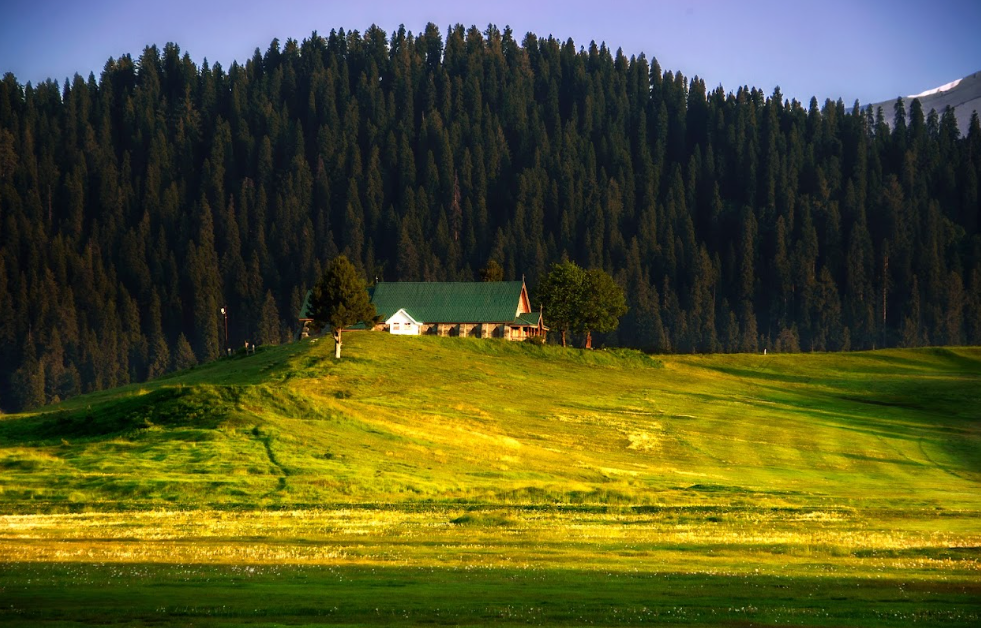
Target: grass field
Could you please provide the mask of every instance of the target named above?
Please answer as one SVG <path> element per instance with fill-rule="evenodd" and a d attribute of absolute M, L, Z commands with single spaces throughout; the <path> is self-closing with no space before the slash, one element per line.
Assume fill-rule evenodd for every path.
<path fill-rule="evenodd" d="M 491 341 L 361 333 L 348 336 L 343 361 L 334 362 L 329 338 L 266 349 L 139 385 L 81 397 L 33 415 L 0 416 L 0 621 L 10 625 L 137 624 L 457 624 L 908 625 L 978 625 L 981 615 L 981 348 L 935 349 L 816 355 L 648 356 L 632 351 L 580 351 Z"/>

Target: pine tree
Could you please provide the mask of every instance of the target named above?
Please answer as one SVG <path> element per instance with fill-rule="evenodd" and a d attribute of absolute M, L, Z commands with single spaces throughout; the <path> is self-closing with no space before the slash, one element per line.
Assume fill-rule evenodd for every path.
<path fill-rule="evenodd" d="M 363 245 L 365 238 L 363 212 L 357 182 L 354 178 L 350 178 L 348 186 L 348 192 L 343 223 L 343 252 L 356 264 L 360 265 L 363 261 Z"/>
<path fill-rule="evenodd" d="M 280 336 L 280 318 L 278 309 L 274 298 L 271 291 L 267 291 L 264 302 L 263 303 L 255 343 L 261 345 L 272 345 L 279 344 Z"/>
<path fill-rule="evenodd" d="M 33 340 L 29 336 L 24 343 L 23 358 L 20 366 L 14 373 L 12 377 L 13 388 L 17 396 L 17 405 L 21 411 L 27 411 L 35 409 L 45 404 L 45 381 L 43 365 L 38 361 Z"/>
<path fill-rule="evenodd" d="M 370 328 L 375 324 L 375 309 L 368 295 L 365 281 L 346 257 L 341 255 L 329 263 L 322 276 L 313 289 L 310 298 L 310 307 L 315 326 L 321 327 L 329 325 L 335 342 L 335 359 L 341 359 L 342 333 L 345 328 L 357 323 L 363 323 Z"/>
<path fill-rule="evenodd" d="M 485 267 L 480 270 L 480 278 L 482 282 L 499 282 L 504 280 L 504 270 L 496 260 L 490 259 Z"/>
<path fill-rule="evenodd" d="M 153 379 L 167 372 L 172 362 L 169 348 L 162 334 L 157 334 L 152 337 L 149 347 L 149 355 L 150 359 L 147 371 L 147 379 Z"/>
<path fill-rule="evenodd" d="M 979 264 L 971 271 L 964 312 L 967 342 L 972 345 L 977 345 L 981 344 L 981 264 Z"/>
<path fill-rule="evenodd" d="M 205 362 L 213 360 L 223 353 L 222 345 L 224 334 L 224 318 L 221 312 L 224 302 L 221 292 L 221 281 L 219 272 L 211 208 L 206 199 L 202 198 L 197 205 L 197 232 L 195 242 L 189 247 L 187 267 L 192 319 L 194 323 L 193 336 L 195 343 L 195 352 L 201 362 Z"/>
<path fill-rule="evenodd" d="M 198 362 L 193 350 L 185 335 L 182 333 L 178 338 L 176 346 L 173 354 L 173 370 L 183 370 L 191 367 L 197 364 Z"/>

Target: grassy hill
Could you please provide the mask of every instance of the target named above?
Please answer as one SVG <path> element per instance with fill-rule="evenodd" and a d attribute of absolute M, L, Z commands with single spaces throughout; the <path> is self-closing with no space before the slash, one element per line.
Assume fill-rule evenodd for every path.
<path fill-rule="evenodd" d="M 85 396 L 35 414 L 0 417 L 0 617 L 4 626 L 154 625 L 237 626 L 325 625 L 613 625 L 659 623 L 663 625 L 977 626 L 981 611 L 981 349 L 933 349 L 821 355 L 648 356 L 632 351 L 581 351 L 486 340 L 409 337 L 351 333 L 342 362 L 333 361 L 330 339 L 298 343 L 216 362 L 146 384 Z"/>
<path fill-rule="evenodd" d="M 330 339 L 307 341 L 213 363 L 144 384 L 86 396 L 31 414 L 0 417 L 0 502 L 9 513 L 160 508 L 256 508 L 364 503 L 603 504 L 650 506 L 712 505 L 869 506 L 981 509 L 981 349 L 930 349 L 849 354 L 672 356 L 655 358 L 631 351 L 583 351 L 472 339 L 351 334 L 343 361 L 333 361 Z"/>

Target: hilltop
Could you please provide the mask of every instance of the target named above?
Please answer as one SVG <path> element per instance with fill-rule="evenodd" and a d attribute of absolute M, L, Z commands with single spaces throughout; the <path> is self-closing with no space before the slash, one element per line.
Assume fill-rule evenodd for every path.
<path fill-rule="evenodd" d="M 173 508 L 281 508 L 363 503 L 678 506 L 758 505 L 795 507 L 876 506 L 979 509 L 981 501 L 981 348 L 894 350 L 848 354 L 653 356 L 628 350 L 584 351 L 482 340 L 358 333 L 345 340 L 345 359 L 333 360 L 331 339 L 313 339 L 219 361 L 137 385 L 91 394 L 32 413 L 0 417 L 0 498 L 7 511 L 28 512 Z"/>

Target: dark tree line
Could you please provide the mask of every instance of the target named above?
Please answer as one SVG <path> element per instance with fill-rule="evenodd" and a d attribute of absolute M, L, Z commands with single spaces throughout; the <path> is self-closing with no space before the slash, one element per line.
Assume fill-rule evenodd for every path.
<path fill-rule="evenodd" d="M 802 104 L 746 87 L 729 92 L 660 68 L 655 60 L 528 34 L 520 43 L 509 30 L 454 27 L 444 34 L 431 24 L 419 35 L 372 28 L 273 44 L 242 64 L 196 66 L 175 44 L 107 62 L 101 76 L 23 86 L 9 73 L 0 84 L 0 407 L 10 410 L 143 379 L 219 356 L 225 348 L 220 306 L 229 307 L 229 344 L 280 342 L 290 336 L 301 299 L 328 261 L 343 252 L 369 279 L 474 280 L 491 258 L 501 263 L 506 278 L 526 276 L 530 287 L 560 258 L 608 271 L 626 291 L 630 310 L 606 341 L 661 351 L 833 350 L 981 342 L 981 240 L 978 233 L 981 136 L 977 115 L 962 135 L 951 112 L 924 112 L 916 100 L 885 112 L 834 102 Z"/>

